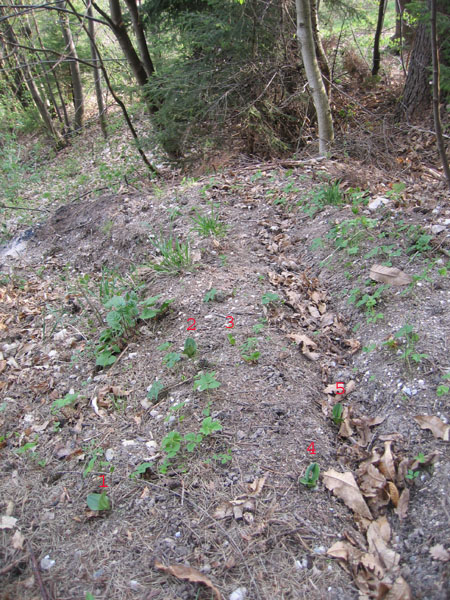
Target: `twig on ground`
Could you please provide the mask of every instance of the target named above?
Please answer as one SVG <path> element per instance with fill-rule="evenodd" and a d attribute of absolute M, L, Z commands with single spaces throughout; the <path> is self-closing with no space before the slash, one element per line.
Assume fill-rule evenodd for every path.
<path fill-rule="evenodd" d="M 47 590 L 43 582 L 38 563 L 36 558 L 33 552 L 30 542 L 26 542 L 29 555 L 31 560 L 33 573 L 36 580 L 39 586 L 40 592 L 43 600 L 53 600 L 53 598 Z"/>

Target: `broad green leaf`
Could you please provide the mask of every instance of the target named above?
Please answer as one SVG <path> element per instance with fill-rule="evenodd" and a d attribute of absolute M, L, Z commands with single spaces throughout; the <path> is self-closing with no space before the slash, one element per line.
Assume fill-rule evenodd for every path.
<path fill-rule="evenodd" d="M 92 493 L 87 495 L 87 503 L 90 509 L 94 511 L 110 510 L 111 507 L 109 498 L 107 496 L 104 490 L 101 494 Z"/>

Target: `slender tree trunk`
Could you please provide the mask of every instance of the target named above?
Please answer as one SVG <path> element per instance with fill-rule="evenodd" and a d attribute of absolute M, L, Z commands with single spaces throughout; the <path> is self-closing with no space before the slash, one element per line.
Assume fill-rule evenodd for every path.
<path fill-rule="evenodd" d="M 26 86 L 23 79 L 21 70 L 14 65 L 10 58 L 8 61 L 0 60 L 0 67 L 5 70 L 3 72 L 4 79 L 8 82 L 8 86 L 14 95 L 19 101 L 22 107 L 25 109 L 30 105 L 29 97 L 27 95 Z M 8 55 L 7 47 L 0 38 L 0 48 L 4 56 Z M 7 74 L 10 67 L 12 70 L 12 75 Z"/>
<path fill-rule="evenodd" d="M 331 81 L 330 66 L 325 52 L 322 43 L 319 31 L 318 18 L 319 0 L 316 5 L 316 0 L 310 0 L 311 16 L 311 21 L 316 54 L 324 85 L 328 96 L 330 95 Z"/>
<path fill-rule="evenodd" d="M 406 3 L 407 5 L 408 0 L 394 0 L 395 4 L 396 15 L 395 32 L 391 39 L 394 40 L 399 40 L 402 44 L 404 40 L 408 42 L 411 40 L 412 30 L 410 26 L 406 24 L 404 18 L 403 19 Z"/>
<path fill-rule="evenodd" d="M 141 19 L 136 2 L 136 0 L 125 0 L 125 2 L 129 11 L 133 28 L 136 38 L 141 60 L 148 77 L 151 77 L 155 70 L 153 63 L 150 56 Z"/>
<path fill-rule="evenodd" d="M 373 54 L 373 58 L 372 75 L 375 76 L 378 74 L 381 62 L 380 47 L 380 41 L 384 20 L 386 7 L 387 5 L 387 0 L 379 0 L 378 17 L 376 30 L 374 40 Z"/>
<path fill-rule="evenodd" d="M 296 0 L 297 22 L 297 34 L 300 44 L 302 57 L 318 120 L 319 152 L 323 156 L 330 150 L 334 137 L 333 125 L 328 97 L 324 86 L 315 52 L 314 38 L 312 28 L 310 6 L 310 0 Z"/>
<path fill-rule="evenodd" d="M 99 59 L 95 42 L 95 35 L 94 22 L 92 19 L 88 19 L 88 28 L 90 40 L 91 58 L 92 56 L 94 82 L 96 95 L 98 110 L 100 124 L 103 136 L 106 140 L 107 136 L 107 133 L 105 117 L 105 107 L 103 99 L 101 84 L 101 72 L 98 63 Z M 89 17 L 92 17 L 92 7 L 89 1 L 87 8 L 87 13 Z"/>
<path fill-rule="evenodd" d="M 78 57 L 71 30 L 67 13 L 59 12 L 59 19 L 66 47 L 67 56 L 71 59 L 69 65 L 71 74 L 74 108 L 75 112 L 74 119 L 74 126 L 75 130 L 81 130 L 83 126 L 84 114 L 84 100 L 81 76 L 80 67 L 78 61 Z M 64 0 L 59 0 L 58 5 L 62 8 L 64 8 Z"/>
<path fill-rule="evenodd" d="M 431 5 L 431 45 L 433 76 L 433 112 L 437 144 L 447 183 L 450 190 L 450 170 L 443 138 L 440 114 L 440 93 L 439 70 L 439 61 L 437 36 L 436 15 L 437 11 L 436 0 L 429 0 L 428 4 Z"/>
<path fill-rule="evenodd" d="M 55 126 L 44 102 L 40 95 L 34 80 L 33 75 L 27 62 L 26 57 L 22 55 L 18 48 L 18 43 L 17 38 L 11 25 L 6 22 L 5 31 L 5 38 L 12 51 L 14 51 L 26 84 L 47 130 L 55 141 L 57 147 L 64 147 L 64 141 L 61 135 Z M 4 16 L 4 9 L 0 7 L 0 14 Z"/>

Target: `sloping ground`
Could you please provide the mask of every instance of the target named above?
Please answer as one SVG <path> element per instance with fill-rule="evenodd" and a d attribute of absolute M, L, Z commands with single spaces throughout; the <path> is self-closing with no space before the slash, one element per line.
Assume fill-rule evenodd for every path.
<path fill-rule="evenodd" d="M 1 298 L 1 430 L 2 599 L 37 598 L 39 583 L 56 598 L 152 599 L 157 600 L 229 598 L 233 600 L 377 598 L 447 599 L 449 592 L 449 520 L 448 391 L 449 295 L 448 266 L 450 208 L 443 194 L 427 204 L 404 200 L 402 190 L 385 189 L 377 210 L 363 194 L 334 195 L 319 173 L 339 177 L 341 166 L 334 162 L 309 163 L 291 168 L 243 168 L 202 182 L 177 184 L 158 192 L 109 195 L 62 206 L 28 240 L 25 254 L 3 258 Z M 154 317 L 135 320 L 118 342 L 113 366 L 97 368 L 99 336 L 113 320 L 107 300 L 135 291 L 137 300 L 160 295 Z M 193 265 L 174 275 L 155 273 L 148 263 L 161 261 L 154 244 L 172 236 L 170 250 L 190 236 Z M 209 215 L 212 201 L 217 217 L 230 228 L 224 237 L 204 237 L 191 230 L 196 214 Z M 375 284 L 368 276 L 374 263 L 396 266 L 412 278 L 402 286 Z M 111 510 L 89 510 L 87 495 L 100 493 L 103 481 Z M 321 475 L 316 489 L 299 483 L 311 461 L 320 465 Z M 181 354 L 188 336 L 196 341 L 196 355 Z M 332 407 L 341 401 L 343 424 L 332 422 Z M 41 565 L 41 575 L 32 572 L 31 553 Z M 157 310 L 165 300 L 173 300 L 167 309 Z"/>

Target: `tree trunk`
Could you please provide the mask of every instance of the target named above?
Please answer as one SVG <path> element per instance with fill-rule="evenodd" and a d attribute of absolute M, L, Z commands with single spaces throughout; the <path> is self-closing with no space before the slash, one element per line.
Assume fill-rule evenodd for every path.
<path fill-rule="evenodd" d="M 129 10 L 133 28 L 136 38 L 141 60 L 148 77 L 151 77 L 155 70 L 153 63 L 150 56 L 141 19 L 139 13 L 136 2 L 136 0 L 124 0 Z"/>
<path fill-rule="evenodd" d="M 92 56 L 93 68 L 94 82 L 97 102 L 99 118 L 102 133 L 104 138 L 107 139 L 107 133 L 105 117 L 105 109 L 102 92 L 101 83 L 101 72 L 99 66 L 99 59 L 95 42 L 95 35 L 94 22 L 92 19 L 88 19 L 88 28 L 90 40 L 91 58 Z M 87 13 L 89 17 L 92 17 L 92 7 L 90 2 L 87 7 Z"/>
<path fill-rule="evenodd" d="M 450 189 L 450 170 L 446 154 L 445 146 L 443 138 L 440 114 L 440 102 L 439 98 L 440 94 L 438 42 L 437 37 L 437 15 L 436 0 L 429 0 L 428 3 L 431 7 L 431 48 L 432 56 L 433 78 L 433 112 L 437 144 L 447 183 Z"/>
<path fill-rule="evenodd" d="M 386 8 L 387 0 L 379 0 L 378 17 L 377 21 L 377 25 L 374 39 L 373 56 L 373 60 L 372 75 L 375 76 L 377 75 L 380 67 L 381 62 L 380 47 L 380 40 L 382 31 Z"/>
<path fill-rule="evenodd" d="M 395 0 L 396 19 L 395 28 L 395 32 L 391 39 L 394 40 L 399 40 L 402 44 L 405 40 L 409 42 L 411 39 L 412 30 L 410 26 L 406 24 L 403 18 L 405 7 L 408 1 L 409 0 Z"/>
<path fill-rule="evenodd" d="M 320 155 L 325 155 L 331 147 L 334 137 L 333 126 L 329 102 L 320 71 L 316 55 L 312 28 L 310 6 L 310 0 L 296 0 L 297 22 L 297 34 L 300 44 L 302 57 L 318 120 L 319 151 Z"/>
<path fill-rule="evenodd" d="M 419 110 L 429 107 L 431 98 L 430 81 L 431 51 L 430 28 L 428 22 L 422 22 L 418 26 L 413 44 L 407 76 L 403 92 L 403 97 L 401 103 L 401 108 L 408 118 L 413 117 Z"/>
<path fill-rule="evenodd" d="M 64 141 L 61 135 L 55 126 L 44 102 L 40 95 L 36 85 L 31 71 L 28 65 L 26 57 L 22 55 L 18 48 L 18 43 L 17 38 L 11 25 L 6 21 L 5 30 L 5 39 L 10 48 L 15 54 L 18 61 L 24 79 L 34 102 L 38 110 L 47 130 L 55 141 L 57 147 L 64 147 Z M 4 16 L 4 9 L 0 6 L 0 14 Z"/>
<path fill-rule="evenodd" d="M 73 98 L 75 114 L 74 117 L 74 126 L 75 130 L 81 130 L 83 126 L 84 110 L 84 101 L 83 92 L 80 69 L 78 61 L 78 57 L 72 34 L 68 17 L 66 13 L 59 12 L 59 19 L 66 47 L 67 56 L 72 59 L 69 64 L 72 82 Z M 62 8 L 64 8 L 64 0 L 59 0 L 58 5 Z"/>
<path fill-rule="evenodd" d="M 327 57 L 323 47 L 319 31 L 318 18 L 319 1 L 314 0 L 310 0 L 311 16 L 311 21 L 316 54 L 324 85 L 328 96 L 330 95 L 331 83 L 331 78 L 330 69 Z"/>

